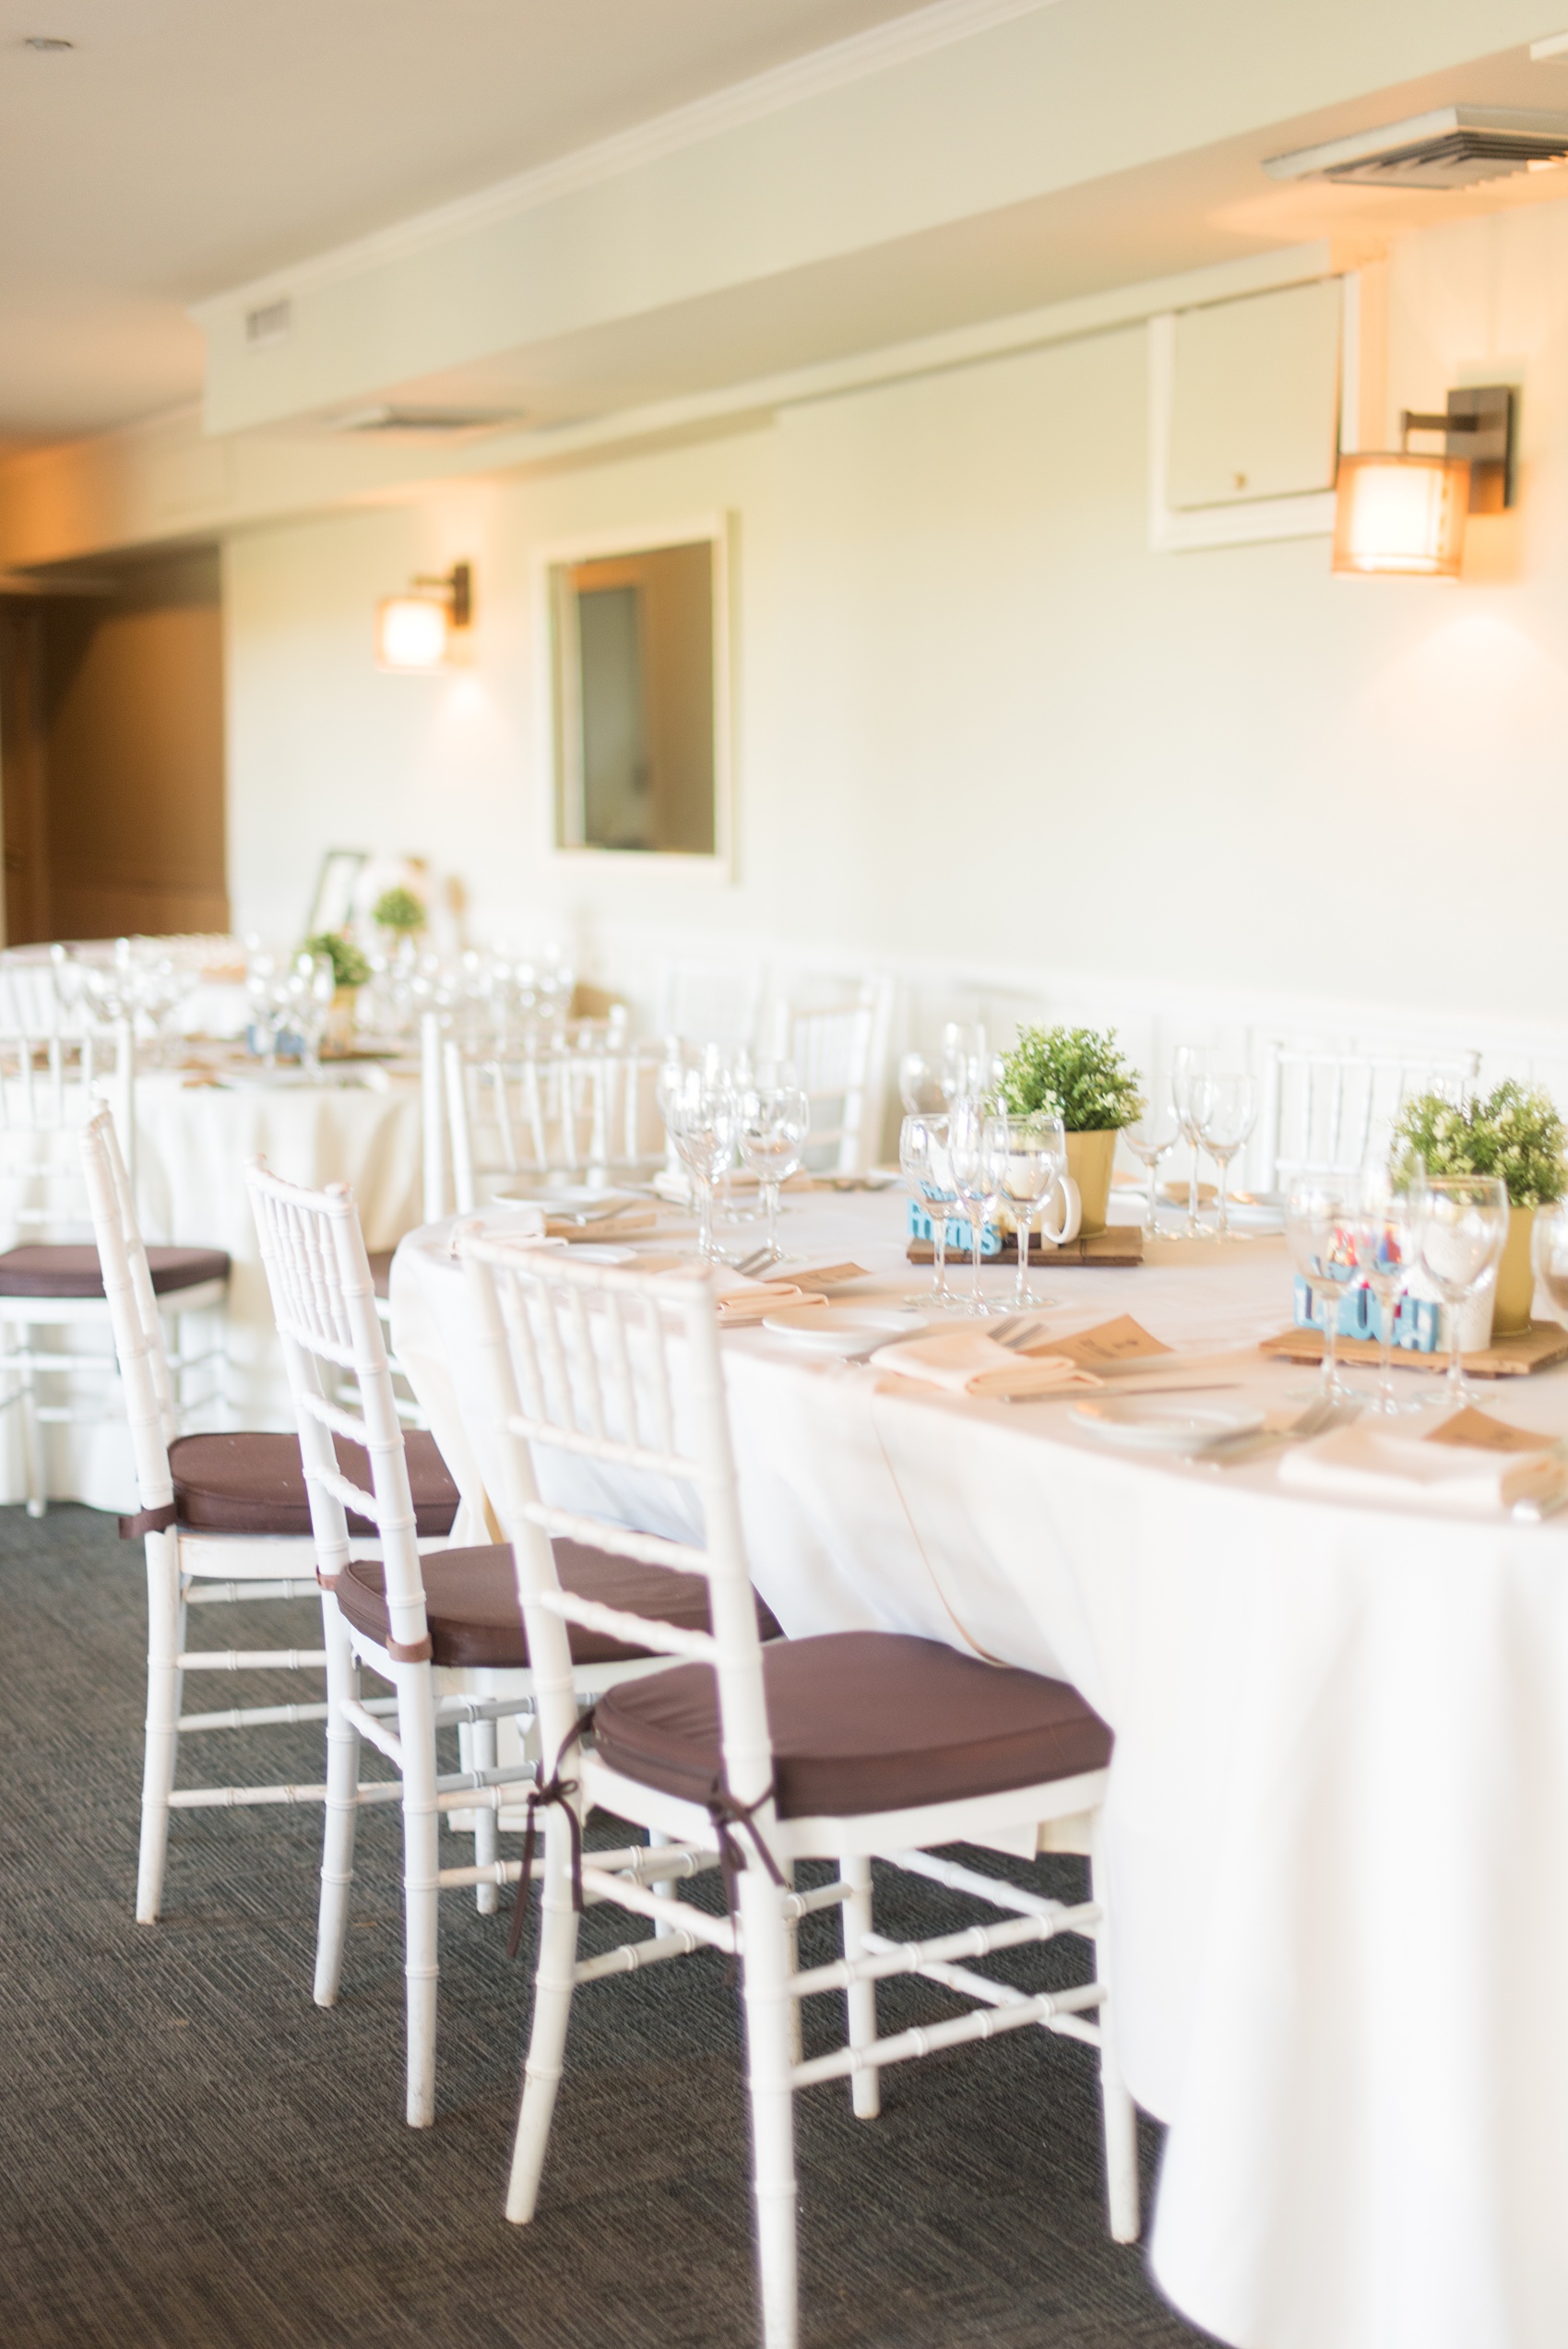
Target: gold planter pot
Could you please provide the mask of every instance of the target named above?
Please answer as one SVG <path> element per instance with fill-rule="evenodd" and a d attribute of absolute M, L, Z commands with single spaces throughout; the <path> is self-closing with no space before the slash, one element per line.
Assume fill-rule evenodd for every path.
<path fill-rule="evenodd" d="M 1081 1235 L 1089 1237 L 1105 1231 L 1112 1170 L 1119 1129 L 1069 1133 L 1066 1136 L 1068 1172 L 1079 1190 L 1082 1214 Z"/>
<path fill-rule="evenodd" d="M 1534 1288 L 1532 1252 L 1533 1207 L 1510 1206 L 1508 1235 L 1497 1276 L 1492 1320 L 1493 1334 L 1503 1335 L 1521 1332 L 1529 1326 Z"/>

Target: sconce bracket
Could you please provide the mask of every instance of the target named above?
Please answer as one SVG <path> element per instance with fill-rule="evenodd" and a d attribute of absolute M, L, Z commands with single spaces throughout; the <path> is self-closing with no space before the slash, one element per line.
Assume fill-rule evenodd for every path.
<path fill-rule="evenodd" d="M 449 573 L 442 575 L 415 575 L 411 584 L 416 587 L 437 587 L 443 590 L 447 598 L 450 623 L 454 629 L 465 629 L 471 623 L 473 609 L 471 564 L 466 562 L 456 563 Z"/>
<path fill-rule="evenodd" d="M 1514 505 L 1516 498 L 1515 457 L 1516 396 L 1512 386 L 1467 386 L 1449 391 L 1443 413 L 1401 410 L 1402 440 L 1413 431 L 1443 433 L 1445 456 L 1470 460 L 1469 512 L 1496 512 Z"/>

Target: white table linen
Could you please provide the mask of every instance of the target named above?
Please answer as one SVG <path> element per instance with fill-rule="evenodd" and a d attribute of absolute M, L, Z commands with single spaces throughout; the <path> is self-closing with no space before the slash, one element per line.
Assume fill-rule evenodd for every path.
<path fill-rule="evenodd" d="M 186 1326 L 190 1351 L 220 1343 L 228 1357 L 222 1372 L 228 1425 L 291 1430 L 294 1420 L 244 1181 L 244 1168 L 258 1154 L 288 1180 L 315 1187 L 341 1180 L 354 1188 L 369 1249 L 388 1250 L 417 1223 L 422 1209 L 419 1081 L 373 1065 L 362 1074 L 327 1072 L 320 1085 L 258 1082 L 260 1073 L 232 1086 L 193 1085 L 172 1069 L 142 1076 L 137 1084 L 137 1206 L 147 1240 L 225 1249 L 233 1262 L 227 1307 L 223 1315 L 193 1317 Z M 49 1496 L 122 1512 L 136 1507 L 134 1468 L 116 1381 L 78 1383 L 77 1402 L 102 1394 L 103 1414 L 87 1423 L 53 1425 L 44 1430 Z M 0 1501 L 19 1501 L 25 1493 L 17 1414 L 0 1417 Z M 69 1343 L 108 1356 L 113 1347 L 106 1319 L 101 1331 L 76 1332 Z"/>
<path fill-rule="evenodd" d="M 1069 1399 L 985 1403 L 802 1358 L 765 1332 L 736 1332 L 723 1346 L 754 1579 L 790 1634 L 870 1625 L 918 1633 L 1071 1679 L 1116 1730 L 1108 1825 L 1117 1935 L 1111 1972 L 1133 2093 L 1170 2128 L 1151 2245 L 1155 2274 L 1185 2314 L 1239 2349 L 1560 2349 L 1568 2307 L 1568 2233 L 1561 2220 L 1560 2124 L 1568 2098 L 1568 1520 L 1532 1526 L 1288 1495 L 1273 1457 L 1223 1469 L 1111 1453 L 1074 1428 Z M 1182 1350 L 1255 1343 L 1287 1317 L 1290 1281 L 1281 1245 L 1261 1240 L 1222 1261 L 1050 1274 L 1063 1334 L 1125 1311 Z M 440 1225 L 400 1248 L 393 1280 L 394 1335 L 476 1520 L 493 1475 L 461 1273 Z M 895 1204 L 855 1197 L 801 1204 L 789 1242 L 857 1259 L 906 1291 Z M 1554 1439 L 1568 1429 L 1568 1375 L 1500 1384 L 1491 1407 Z M 627 1521 L 687 1531 L 671 1495 L 619 1494 Z M 1258 1361 L 1255 1397 L 1275 1406 L 1311 1374 Z"/>

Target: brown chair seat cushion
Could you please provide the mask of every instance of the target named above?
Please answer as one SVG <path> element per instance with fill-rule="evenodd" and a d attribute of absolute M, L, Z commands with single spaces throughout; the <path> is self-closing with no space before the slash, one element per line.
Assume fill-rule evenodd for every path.
<path fill-rule="evenodd" d="M 374 1294 L 378 1299 L 388 1300 L 390 1272 L 395 1250 L 369 1252 L 368 1261 L 372 1276 Z"/>
<path fill-rule="evenodd" d="M 298 1439 L 293 1434 L 245 1431 L 190 1435 L 175 1439 L 169 1452 L 178 1525 L 192 1532 L 264 1536 L 309 1535 L 312 1531 L 306 1487 Z M 430 1434 L 415 1431 L 405 1437 L 408 1468 L 419 1536 L 431 1539 L 449 1532 L 458 1508 L 458 1491 Z M 334 1437 L 340 1470 L 363 1490 L 371 1490 L 369 1461 L 362 1448 Z M 350 1533 L 372 1536 L 376 1528 L 362 1517 L 350 1513 Z"/>
<path fill-rule="evenodd" d="M 779 1817 L 844 1817 L 906 1809 L 1048 1783 L 1103 1768 L 1111 1755 L 1112 1733 L 1069 1684 L 1020 1670 L 995 1667 L 924 1638 L 873 1631 L 854 1631 L 781 1642 L 764 1650 L 763 1673 L 775 1758 L 775 1801 Z M 706 1804 L 719 1789 L 720 1755 L 716 1680 L 708 1665 L 689 1664 L 620 1687 L 600 1700 L 594 1721 L 594 1746 L 608 1766 L 644 1784 Z"/>
<path fill-rule="evenodd" d="M 433 1552 L 421 1560 L 433 1662 L 443 1667 L 525 1669 L 529 1662 L 510 1544 Z M 593 1601 L 698 1631 L 709 1630 L 707 1584 L 701 1576 L 647 1567 L 561 1538 L 552 1545 L 562 1586 Z M 354 1629 L 384 1646 L 389 1635 L 384 1568 L 379 1560 L 351 1560 L 338 1579 L 335 1591 L 340 1609 Z M 571 1654 L 579 1665 L 637 1659 L 651 1653 L 581 1625 L 568 1625 Z M 780 1638 L 779 1627 L 760 1597 L 756 1603 L 760 1636 L 765 1640 Z"/>
<path fill-rule="evenodd" d="M 92 1244 L 21 1244 L 0 1254 L 0 1295 L 66 1299 L 103 1298 L 105 1294 L 98 1251 Z M 227 1281 L 231 1269 L 230 1256 L 221 1250 L 179 1246 L 149 1246 L 147 1252 L 154 1293 L 170 1294 L 215 1280 Z"/>

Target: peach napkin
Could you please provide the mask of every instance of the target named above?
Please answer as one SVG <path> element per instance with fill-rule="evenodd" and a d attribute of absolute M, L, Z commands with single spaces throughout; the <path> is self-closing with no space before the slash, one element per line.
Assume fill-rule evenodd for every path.
<path fill-rule="evenodd" d="M 718 1316 L 721 1326 L 739 1325 L 758 1321 L 769 1314 L 787 1310 L 825 1306 L 827 1299 L 820 1292 L 807 1290 L 791 1282 L 777 1281 L 765 1282 L 732 1275 L 718 1276 Z"/>
<path fill-rule="evenodd" d="M 880 1347 L 870 1358 L 873 1369 L 955 1392 L 982 1397 L 1025 1396 L 1076 1386 L 1099 1386 L 1103 1382 L 1062 1355 L 1036 1353 L 1027 1355 L 1012 1351 L 982 1330 L 956 1329 Z"/>
<path fill-rule="evenodd" d="M 1554 1496 L 1568 1480 L 1568 1470 L 1547 1444 L 1528 1452 L 1479 1446 L 1470 1442 L 1396 1436 L 1362 1419 L 1286 1453 L 1279 1466 L 1279 1483 L 1301 1493 L 1354 1501 L 1423 1501 L 1436 1504 L 1443 1513 L 1480 1518 L 1503 1516 L 1519 1501 L 1538 1503 Z"/>

